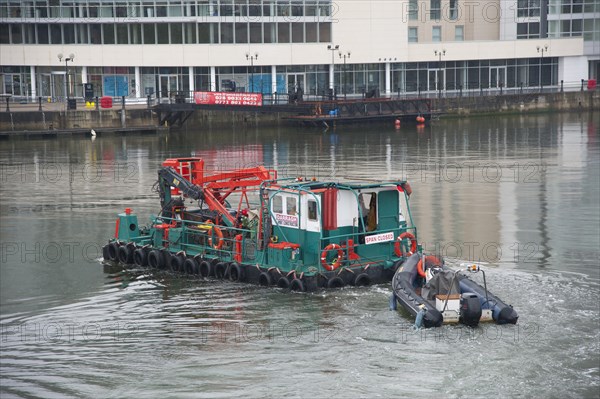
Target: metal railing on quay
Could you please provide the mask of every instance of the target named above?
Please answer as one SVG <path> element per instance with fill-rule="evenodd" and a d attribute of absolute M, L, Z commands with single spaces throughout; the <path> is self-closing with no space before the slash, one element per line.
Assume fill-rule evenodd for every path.
<path fill-rule="evenodd" d="M 309 102 L 335 102 L 342 101 L 347 102 L 383 99 L 382 98 L 407 100 L 418 99 L 492 97 L 507 95 L 511 95 L 589 91 L 597 90 L 595 79 L 561 82 L 552 85 L 541 84 L 525 86 L 521 83 L 508 87 L 500 83 L 494 87 L 467 83 L 463 85 L 449 84 L 444 86 L 440 89 L 426 88 L 413 85 L 403 89 L 396 88 L 393 92 L 385 94 L 377 88 L 369 88 L 357 93 L 349 93 L 341 94 L 338 90 L 326 89 L 312 90 L 306 93 L 302 92 L 273 93 L 227 92 L 242 94 L 261 94 L 261 105 L 295 105 Z M 195 91 L 188 91 L 178 90 L 151 94 L 144 97 L 132 96 L 97 96 L 89 98 L 75 96 L 71 97 L 69 102 L 63 97 L 38 96 L 34 98 L 28 95 L 0 94 L 0 112 L 33 111 L 60 111 L 77 109 L 82 110 L 109 110 L 113 108 L 151 108 L 159 104 L 195 104 Z"/>

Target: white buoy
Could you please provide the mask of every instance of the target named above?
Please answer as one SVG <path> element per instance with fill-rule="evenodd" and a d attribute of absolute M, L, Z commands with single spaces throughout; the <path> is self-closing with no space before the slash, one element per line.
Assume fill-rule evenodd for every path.
<path fill-rule="evenodd" d="M 91 129 L 91 134 L 94 138 L 96 135 L 96 133 L 94 129 Z"/>

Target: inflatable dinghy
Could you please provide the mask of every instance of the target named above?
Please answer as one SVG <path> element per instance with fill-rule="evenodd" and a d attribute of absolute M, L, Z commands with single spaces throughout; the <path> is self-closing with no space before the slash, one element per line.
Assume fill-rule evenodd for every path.
<path fill-rule="evenodd" d="M 476 264 L 460 270 L 454 270 L 446 266 L 436 256 L 425 256 L 420 253 L 416 253 L 411 256 L 401 265 L 393 276 L 392 283 L 393 294 L 389 304 L 394 311 L 398 302 L 415 318 L 417 327 L 438 327 L 445 323 L 461 323 L 473 327 L 484 321 L 492 321 L 498 324 L 516 324 L 518 317 L 517 312 L 488 291 L 484 271 Z M 483 274 L 484 287 L 467 277 L 464 273 L 479 273 Z"/>

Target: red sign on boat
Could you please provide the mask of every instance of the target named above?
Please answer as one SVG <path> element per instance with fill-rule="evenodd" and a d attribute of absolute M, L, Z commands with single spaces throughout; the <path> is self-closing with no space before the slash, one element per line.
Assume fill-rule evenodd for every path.
<path fill-rule="evenodd" d="M 194 92 L 194 99 L 196 104 L 212 104 L 221 105 L 244 106 L 262 106 L 262 93 L 256 93 L 220 92 Z"/>

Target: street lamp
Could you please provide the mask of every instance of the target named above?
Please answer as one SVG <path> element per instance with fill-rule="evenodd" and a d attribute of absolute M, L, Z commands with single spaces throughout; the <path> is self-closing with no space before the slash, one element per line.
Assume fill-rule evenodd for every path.
<path fill-rule="evenodd" d="M 74 60 L 75 55 L 71 53 L 68 58 L 64 58 L 65 64 L 65 74 L 66 72 L 65 81 L 65 92 L 67 100 L 67 107 L 68 105 L 70 96 L 69 93 L 69 74 L 68 63 L 69 61 L 73 62 Z M 60 52 L 57 56 L 59 60 L 59 62 L 61 62 L 63 58 L 63 54 L 61 53 Z"/>
<path fill-rule="evenodd" d="M 344 62 L 344 65 L 342 73 L 342 85 L 344 97 L 344 101 L 346 98 L 345 78 L 346 64 L 346 59 L 351 57 L 351 53 L 352 52 L 348 51 L 345 53 L 340 52 L 338 53 L 340 58 L 343 58 Z"/>
<path fill-rule="evenodd" d="M 258 53 L 250 54 L 251 53 L 246 53 L 246 59 L 251 61 L 251 91 L 254 92 L 254 88 L 253 69 L 253 64 L 254 60 L 258 58 Z"/>
<path fill-rule="evenodd" d="M 542 70 L 543 64 L 544 52 L 547 52 L 548 48 L 548 45 L 544 45 L 543 47 L 537 46 L 537 52 L 540 53 L 541 53 L 540 66 L 539 79 L 540 77 L 540 92 L 544 91 L 543 90 L 543 77 Z"/>
<path fill-rule="evenodd" d="M 438 93 L 438 97 L 441 98 L 441 85 L 442 87 L 441 80 L 441 57 L 446 55 L 446 51 L 447 50 L 443 49 L 441 51 L 435 50 L 434 49 L 434 54 L 438 56 L 438 70 L 437 75 Z"/>
<path fill-rule="evenodd" d="M 335 66 L 334 62 L 335 62 L 334 56 L 335 52 L 339 50 L 339 45 L 335 45 L 331 44 L 327 46 L 327 49 L 332 52 L 332 71 L 331 75 L 330 84 L 332 92 L 332 97 L 334 93 L 334 80 Z"/>

